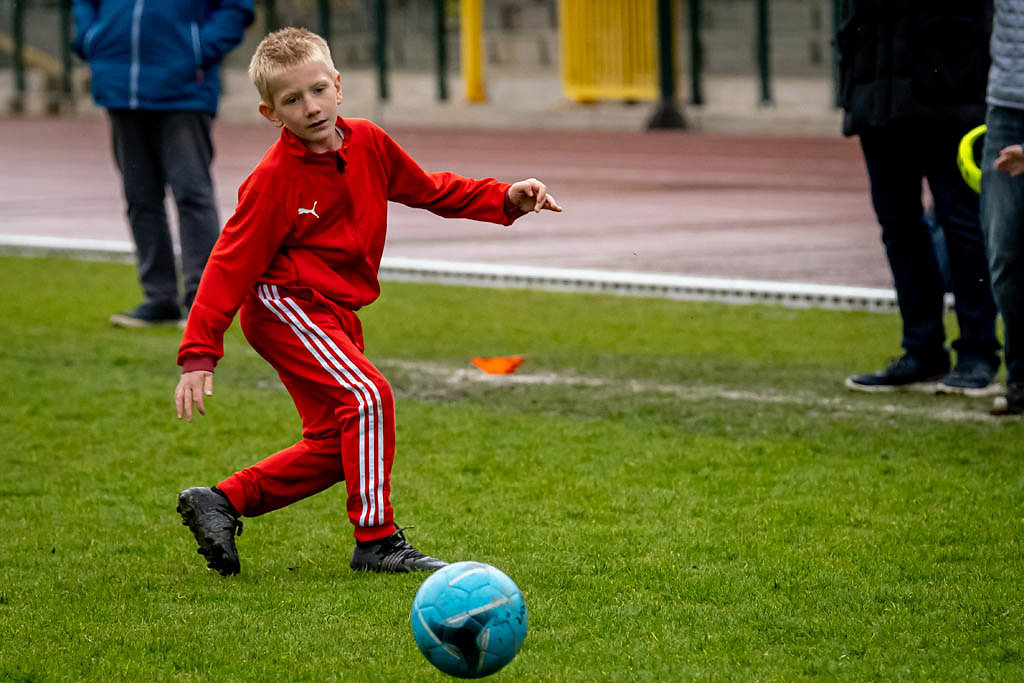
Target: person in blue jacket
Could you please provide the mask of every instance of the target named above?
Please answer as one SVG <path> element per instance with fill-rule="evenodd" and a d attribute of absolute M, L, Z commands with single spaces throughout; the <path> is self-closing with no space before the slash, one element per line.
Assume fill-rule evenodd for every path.
<path fill-rule="evenodd" d="M 240 43 L 253 17 L 253 0 L 74 0 L 75 32 L 71 48 L 90 65 L 92 98 L 109 113 L 114 157 L 122 178 L 128 218 L 137 251 L 138 275 L 145 299 L 131 311 L 111 316 L 111 322 L 119 326 L 140 327 L 164 323 L 178 323 L 191 305 L 206 261 L 219 233 L 219 221 L 210 170 L 213 153 L 211 129 L 220 93 L 220 64 L 228 52 Z M 165 187 L 170 186 L 177 209 L 181 247 L 181 267 L 184 292 L 179 292 L 178 271 L 164 203 Z"/>

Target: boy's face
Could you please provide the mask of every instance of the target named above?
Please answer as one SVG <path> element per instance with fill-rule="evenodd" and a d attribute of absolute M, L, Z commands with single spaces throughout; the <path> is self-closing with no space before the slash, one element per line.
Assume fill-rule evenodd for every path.
<path fill-rule="evenodd" d="M 335 128 L 337 109 L 342 101 L 340 74 L 333 74 L 321 61 L 313 61 L 286 70 L 268 81 L 273 102 L 260 101 L 259 112 L 277 126 L 284 126 L 301 140 L 312 152 L 325 152 L 337 148 L 340 143 Z"/>

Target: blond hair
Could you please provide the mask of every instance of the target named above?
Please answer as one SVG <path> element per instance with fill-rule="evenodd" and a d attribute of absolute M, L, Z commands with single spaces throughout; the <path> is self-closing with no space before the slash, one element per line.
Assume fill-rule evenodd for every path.
<path fill-rule="evenodd" d="M 301 28 L 287 27 L 273 32 L 264 37 L 257 47 L 250 62 L 248 72 L 250 79 L 259 92 L 263 101 L 269 104 L 273 103 L 269 81 L 288 69 L 319 60 L 326 66 L 333 77 L 338 73 L 334 65 L 327 42 L 320 36 L 306 29 Z"/>

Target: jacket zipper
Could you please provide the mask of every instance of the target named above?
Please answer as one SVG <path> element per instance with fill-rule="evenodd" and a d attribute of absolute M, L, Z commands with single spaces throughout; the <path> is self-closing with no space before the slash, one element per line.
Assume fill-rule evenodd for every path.
<path fill-rule="evenodd" d="M 88 57 L 91 44 L 100 26 L 100 22 L 98 19 L 87 31 L 83 39 L 82 48 L 83 53 Z"/>
<path fill-rule="evenodd" d="M 191 31 L 193 47 L 193 53 L 195 65 L 195 72 L 196 80 L 201 83 L 205 80 L 205 76 L 203 68 L 202 53 L 198 23 L 192 21 L 191 26 Z"/>
<path fill-rule="evenodd" d="M 195 22 L 191 22 L 191 30 L 195 65 L 197 69 L 202 67 L 202 53 L 200 41 L 200 37 L 198 24 Z"/>
<path fill-rule="evenodd" d="M 130 72 L 130 94 L 129 107 L 132 109 L 138 109 L 138 94 L 140 67 L 140 43 L 141 21 L 145 0 L 136 0 L 133 10 L 132 22 L 131 39 L 132 62 Z"/>

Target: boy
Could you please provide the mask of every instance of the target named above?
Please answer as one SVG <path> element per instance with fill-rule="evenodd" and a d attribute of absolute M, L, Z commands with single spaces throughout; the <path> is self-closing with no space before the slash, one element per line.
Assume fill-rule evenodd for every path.
<path fill-rule="evenodd" d="M 193 487 L 180 493 L 177 508 L 211 568 L 226 576 L 241 570 L 233 536 L 242 531 L 240 517 L 266 513 L 345 481 L 348 513 L 357 543 L 349 565 L 354 569 L 396 573 L 437 569 L 446 563 L 418 552 L 395 526 L 390 498 L 390 475 L 395 445 L 394 402 L 389 384 L 365 356 L 360 322 L 354 312 L 379 296 L 377 275 L 386 233 L 386 205 L 389 200 L 423 208 L 446 217 L 464 217 L 507 225 L 528 211 L 562 210 L 540 181 L 531 179 L 508 185 L 493 179 L 475 180 L 448 173 L 425 173 L 383 130 L 366 120 L 340 118 L 336 111 L 342 100 L 340 79 L 325 41 L 307 30 L 288 28 L 269 34 L 256 49 L 248 72 L 261 97 L 259 112 L 283 132 L 240 188 L 237 210 L 225 226 L 203 274 L 177 356 L 183 372 L 175 393 L 177 417 L 192 420 L 194 407 L 205 416 L 203 397 L 212 395 L 212 372 L 223 351 L 223 334 L 239 310 L 242 330 L 253 348 L 275 368 L 295 403 L 303 424 L 303 440 L 210 487 Z"/>

